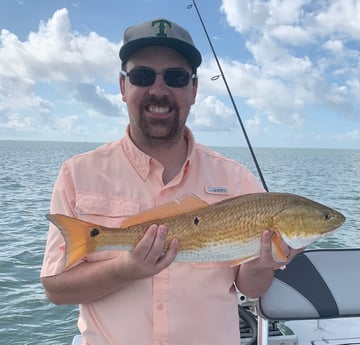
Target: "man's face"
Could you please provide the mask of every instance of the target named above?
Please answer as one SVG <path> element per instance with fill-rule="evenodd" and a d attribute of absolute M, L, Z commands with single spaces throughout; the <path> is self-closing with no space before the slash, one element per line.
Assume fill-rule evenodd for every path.
<path fill-rule="evenodd" d="M 132 84 L 128 77 L 120 79 L 120 84 L 123 101 L 127 103 L 130 122 L 130 134 L 135 143 L 140 144 L 155 145 L 168 143 L 169 144 L 174 143 L 182 137 L 186 121 L 192 104 L 194 105 L 197 88 L 197 79 L 194 84 L 192 78 L 185 87 L 172 87 L 167 85 L 162 75 L 157 74 L 154 83 L 149 86 L 137 86 Z M 174 50 L 166 47 L 154 46 L 141 49 L 137 52 L 127 61 L 126 68 L 126 72 L 130 72 L 133 68 L 146 67 L 150 68 L 159 73 L 169 68 L 180 68 L 185 70 L 191 74 L 191 68 L 187 60 L 181 55 Z"/>

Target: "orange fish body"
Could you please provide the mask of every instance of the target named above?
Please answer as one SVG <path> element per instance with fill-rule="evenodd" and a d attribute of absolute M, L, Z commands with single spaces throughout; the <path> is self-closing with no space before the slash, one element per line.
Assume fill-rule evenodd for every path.
<path fill-rule="evenodd" d="M 340 213 L 330 208 L 306 198 L 294 194 L 278 193 L 254 193 L 227 199 L 214 204 L 209 204 L 192 194 L 185 195 L 179 199 L 145 211 L 130 217 L 123 222 L 120 228 L 108 228 L 63 215 L 57 214 L 51 214 L 46 217 L 59 228 L 66 242 L 66 255 L 65 270 L 90 253 L 105 250 L 130 250 L 137 244 L 151 224 L 165 224 L 168 229 L 168 239 L 163 251 L 166 251 L 172 238 L 177 238 L 179 242 L 179 250 L 175 261 L 191 262 L 230 261 L 235 265 L 259 257 L 261 233 L 266 229 L 273 231 L 272 243 L 275 258 L 281 261 L 285 261 L 286 257 L 281 248 L 280 244 L 281 238 L 292 248 L 301 248 L 338 228 L 345 221 L 345 217 Z"/>

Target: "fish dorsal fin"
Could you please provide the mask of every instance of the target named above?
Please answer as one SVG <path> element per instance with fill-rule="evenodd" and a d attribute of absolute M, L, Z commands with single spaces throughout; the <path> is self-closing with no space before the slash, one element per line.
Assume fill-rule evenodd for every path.
<path fill-rule="evenodd" d="M 149 222 L 157 222 L 162 219 L 180 215 L 191 212 L 199 210 L 209 206 L 209 203 L 203 200 L 194 194 L 190 193 L 191 194 L 186 194 L 173 201 L 169 202 L 163 204 L 150 209 L 146 210 L 128 218 L 122 223 L 121 228 L 127 228 L 136 225 Z"/>

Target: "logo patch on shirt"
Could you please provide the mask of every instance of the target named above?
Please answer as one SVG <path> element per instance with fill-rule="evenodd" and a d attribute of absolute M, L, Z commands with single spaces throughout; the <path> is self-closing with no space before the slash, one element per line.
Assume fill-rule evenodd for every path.
<path fill-rule="evenodd" d="M 208 186 L 206 188 L 207 193 L 214 194 L 228 194 L 229 192 L 229 188 L 227 187 Z"/>

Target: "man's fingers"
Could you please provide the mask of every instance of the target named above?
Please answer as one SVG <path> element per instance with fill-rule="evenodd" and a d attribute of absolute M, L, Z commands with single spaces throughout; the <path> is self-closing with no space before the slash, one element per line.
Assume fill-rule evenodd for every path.
<path fill-rule="evenodd" d="M 261 239 L 261 256 L 271 256 L 272 254 L 271 237 L 272 235 L 270 230 L 266 230 L 264 231 L 263 231 Z"/>
<path fill-rule="evenodd" d="M 166 241 L 167 235 L 167 229 L 164 225 L 160 225 L 157 229 L 155 237 L 151 247 L 150 247 L 148 252 L 145 258 L 146 261 L 150 263 L 156 263 L 163 255 L 164 246 Z"/>
<path fill-rule="evenodd" d="M 174 260 L 178 251 L 179 245 L 179 243 L 177 239 L 172 239 L 170 243 L 169 248 L 164 256 L 163 256 L 158 260 L 157 265 L 160 271 L 166 267 L 171 264 Z"/>
<path fill-rule="evenodd" d="M 176 255 L 178 247 L 178 241 L 173 239 L 170 244 L 168 249 L 166 253 L 164 253 L 164 249 L 167 239 L 167 229 L 165 225 L 152 225 L 146 232 L 143 238 L 137 244 L 133 251 L 133 255 L 139 259 L 144 261 L 144 264 L 154 265 L 161 260 L 166 266 L 165 267 L 173 261 Z"/>
<path fill-rule="evenodd" d="M 144 235 L 142 239 L 140 240 L 136 246 L 133 251 L 133 254 L 143 260 L 148 256 L 149 252 L 150 251 L 157 236 L 158 226 L 154 224 L 155 225 L 151 225 Z"/>

